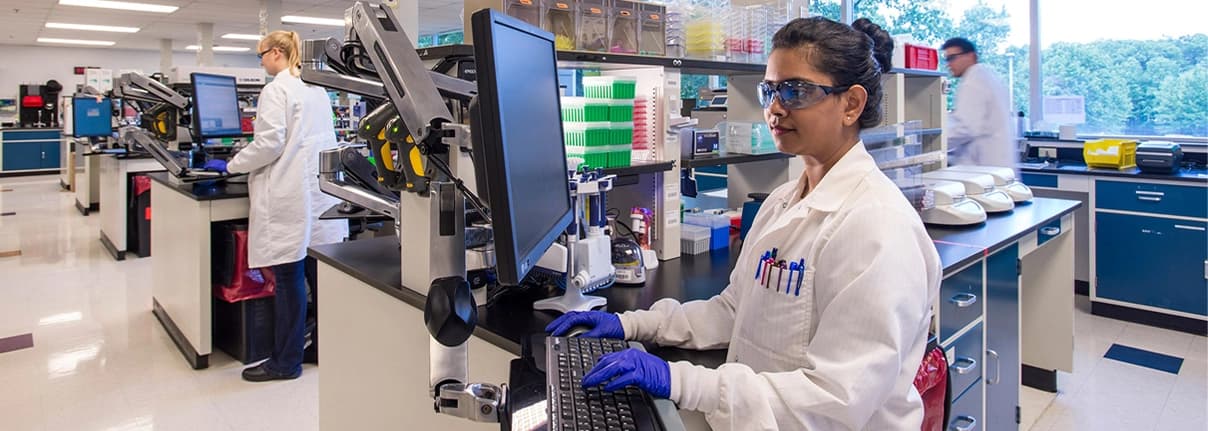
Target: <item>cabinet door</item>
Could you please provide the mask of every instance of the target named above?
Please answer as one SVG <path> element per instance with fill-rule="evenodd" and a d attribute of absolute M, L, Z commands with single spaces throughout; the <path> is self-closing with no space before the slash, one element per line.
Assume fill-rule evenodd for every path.
<path fill-rule="evenodd" d="M 1020 294 L 1018 262 L 1018 244 L 1012 244 L 987 258 L 986 277 L 986 316 L 985 395 L 986 399 L 985 430 L 1018 430 L 1016 411 L 1019 401 L 1021 362 L 1019 340 L 1020 332 Z"/>
<path fill-rule="evenodd" d="M 19 170 L 41 169 L 41 144 L 37 143 L 17 142 L 8 142 L 3 144 L 2 148 L 3 154 L 3 164 L 2 169 L 6 171 Z"/>
<path fill-rule="evenodd" d="M 40 168 L 45 169 L 58 169 L 61 165 L 61 144 L 58 142 L 52 142 L 48 141 L 41 144 L 41 158 Z"/>
<path fill-rule="evenodd" d="M 1208 282 L 1205 278 L 1205 266 L 1208 223 L 1101 212 L 1096 214 L 1096 296 L 1136 304 L 1208 316 Z"/>

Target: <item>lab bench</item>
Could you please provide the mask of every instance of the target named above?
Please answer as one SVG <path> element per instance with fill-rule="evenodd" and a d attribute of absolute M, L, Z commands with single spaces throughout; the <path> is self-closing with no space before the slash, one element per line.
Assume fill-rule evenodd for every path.
<path fill-rule="evenodd" d="M 152 262 L 152 311 L 193 369 L 207 368 L 212 347 L 212 264 L 211 225 L 215 222 L 246 219 L 249 213 L 248 186 L 243 183 L 232 182 L 181 184 L 171 181 L 167 172 L 149 174 L 152 180 L 151 199 L 154 214 L 151 220 L 151 246 L 154 251 Z M 108 207 L 102 202 L 102 212 Z"/>
<path fill-rule="evenodd" d="M 942 344 L 948 352 L 955 380 L 952 399 L 965 415 L 998 429 L 1017 423 L 1021 363 L 1054 375 L 1056 369 L 1070 370 L 1073 346 L 1072 238 L 1072 213 L 1078 202 L 1039 198 L 1008 213 L 993 215 L 984 224 L 966 229 L 929 229 L 945 270 L 941 298 L 935 307 Z M 424 293 L 400 285 L 399 245 L 393 236 L 311 247 L 309 254 L 318 261 L 320 327 L 324 336 L 323 377 L 320 381 L 320 428 L 388 429 L 407 423 L 425 429 L 491 429 L 499 427 L 433 414 L 428 389 L 428 334 L 423 323 Z M 526 337 L 540 333 L 557 315 L 531 309 L 533 301 L 556 294 L 549 291 L 527 291 L 502 296 L 478 308 L 478 325 L 469 341 L 470 382 L 508 383 L 513 389 L 543 385 L 543 376 L 517 373 L 515 359 L 521 358 Z M 662 297 L 686 301 L 711 298 L 726 287 L 738 253 L 725 249 L 660 262 L 658 269 L 649 271 L 644 287 L 617 286 L 592 293 L 608 298 L 607 311 L 618 312 L 647 308 Z M 650 346 L 653 353 L 669 361 L 684 360 L 714 368 L 725 361 L 725 350 L 696 351 Z M 708 429 L 700 414 L 681 412 L 687 429 Z M 986 348 L 992 350 L 993 367 L 983 366 Z M 1061 226 L 1062 232 L 1041 231 L 1055 224 Z M 952 297 L 965 306 L 953 308 Z"/>
<path fill-rule="evenodd" d="M 1054 164 L 1019 163 L 1022 181 L 1033 189 L 1036 195 L 1079 199 L 1086 203 L 1086 210 L 1078 216 L 1078 279 L 1086 282 L 1085 293 L 1090 296 L 1093 314 L 1202 335 L 1208 334 L 1208 190 L 1208 168 L 1183 168 L 1171 174 L 1141 172 L 1135 168 L 1121 170 L 1095 169 L 1080 163 L 1059 162 Z"/>

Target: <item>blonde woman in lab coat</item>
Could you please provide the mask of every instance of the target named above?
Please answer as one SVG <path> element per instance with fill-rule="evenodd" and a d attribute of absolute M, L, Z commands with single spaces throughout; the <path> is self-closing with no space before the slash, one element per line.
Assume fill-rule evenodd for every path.
<path fill-rule="evenodd" d="M 633 384 L 658 397 L 670 398 L 682 409 L 703 412 L 713 430 L 919 430 L 924 406 L 912 383 L 927 343 L 931 305 L 938 292 L 941 276 L 939 257 L 914 208 L 877 166 L 859 139 L 859 130 L 880 124 L 881 74 L 890 68 L 893 40 L 879 27 L 864 18 L 849 26 L 822 18 L 796 19 L 777 32 L 759 95 L 779 150 L 800 157 L 805 163 L 804 175 L 775 189 L 762 206 L 747 237 L 727 288 L 712 299 L 683 303 L 663 298 L 649 309 L 616 315 L 602 312 L 568 313 L 547 328 L 557 336 L 577 326 L 592 327 L 584 336 L 621 338 L 691 349 L 728 348 L 727 363 L 715 369 L 678 361 L 670 364 L 650 354 L 632 349 L 604 356 L 584 378 L 584 386 L 604 384 L 607 391 Z"/>
<path fill-rule="evenodd" d="M 342 241 L 348 234 L 347 222 L 341 220 L 319 221 L 320 214 L 340 201 L 319 191 L 318 164 L 319 152 L 337 146 L 329 97 L 324 89 L 305 84 L 300 79 L 300 38 L 295 32 L 277 31 L 264 36 L 257 49 L 264 70 L 274 78 L 260 93 L 253 141 L 224 165 L 219 161 L 211 161 L 207 169 L 248 174 L 250 203 L 248 254 L 248 266 L 254 268 L 270 268 L 276 281 L 274 343 L 269 360 L 242 371 L 243 379 L 256 382 L 298 378 L 302 371 L 307 303 L 307 290 L 304 260 L 308 246 Z"/>

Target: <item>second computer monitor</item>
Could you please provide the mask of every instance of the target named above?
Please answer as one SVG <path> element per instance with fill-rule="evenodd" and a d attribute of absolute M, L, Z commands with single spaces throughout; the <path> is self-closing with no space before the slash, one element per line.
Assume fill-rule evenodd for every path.
<path fill-rule="evenodd" d="M 554 35 L 494 10 L 481 10 L 472 16 L 478 88 L 477 100 L 472 109 L 473 137 L 479 192 L 484 194 L 491 210 L 496 250 L 498 281 L 506 285 L 517 285 L 569 224 L 573 217 L 567 179 L 567 164 L 561 124 Z"/>
<path fill-rule="evenodd" d="M 92 137 L 109 137 L 113 134 L 112 119 L 112 100 L 108 98 L 86 97 L 74 97 L 72 101 L 72 136 L 79 138 Z"/>
<path fill-rule="evenodd" d="M 191 73 L 192 93 L 192 125 L 195 140 L 201 142 L 207 139 L 241 136 L 243 134 L 241 126 L 241 119 L 237 96 L 236 79 L 232 76 L 217 75 L 198 73 Z"/>

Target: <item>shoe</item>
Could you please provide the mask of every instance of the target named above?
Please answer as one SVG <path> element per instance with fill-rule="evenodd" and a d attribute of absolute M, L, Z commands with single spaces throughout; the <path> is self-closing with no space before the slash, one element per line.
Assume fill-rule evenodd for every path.
<path fill-rule="evenodd" d="M 263 382 L 277 380 L 291 380 L 300 377 L 302 371 L 288 375 L 278 375 L 268 370 L 263 363 L 262 364 L 247 368 L 242 371 L 242 377 L 245 381 L 254 382 Z"/>

